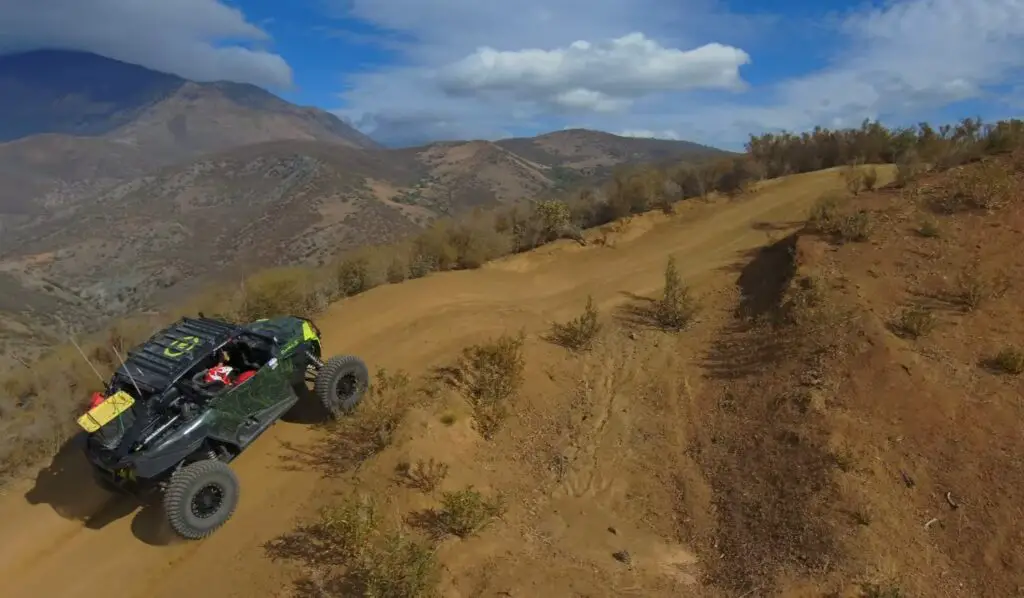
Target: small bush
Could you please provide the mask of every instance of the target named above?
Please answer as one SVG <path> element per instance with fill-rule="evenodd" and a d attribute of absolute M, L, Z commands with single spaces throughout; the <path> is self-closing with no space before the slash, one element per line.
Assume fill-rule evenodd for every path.
<path fill-rule="evenodd" d="M 589 350 L 601 329 L 601 325 L 599 321 L 599 314 L 593 303 L 592 297 L 588 296 L 584 311 L 581 315 L 567 323 L 554 323 L 550 335 L 551 341 L 570 350 L 582 351 Z"/>
<path fill-rule="evenodd" d="M 303 268 L 278 268 L 262 272 L 246 279 L 239 298 L 236 318 L 245 321 L 251 321 L 263 318 L 285 315 L 311 316 L 319 309 L 321 303 L 313 272 Z"/>
<path fill-rule="evenodd" d="M 657 325 L 664 330 L 677 331 L 683 330 L 691 324 L 695 317 L 698 310 L 698 306 L 689 289 L 682 281 L 677 269 L 674 257 L 669 257 L 664 274 L 664 286 L 662 299 L 655 303 L 652 315 Z"/>
<path fill-rule="evenodd" d="M 831 234 L 836 228 L 840 219 L 839 209 L 840 203 L 840 196 L 834 193 L 826 193 L 819 198 L 811 207 L 808 217 L 808 226 L 812 231 L 824 234 Z"/>
<path fill-rule="evenodd" d="M 941 236 L 941 230 L 937 222 L 933 219 L 929 219 L 922 220 L 917 230 L 919 235 L 926 238 L 937 238 Z"/>
<path fill-rule="evenodd" d="M 957 277 L 955 295 L 961 306 L 968 312 L 975 311 L 988 301 L 1002 296 L 1009 287 L 1009 281 L 1001 277 L 987 277 L 979 274 L 977 266 L 964 271 Z"/>
<path fill-rule="evenodd" d="M 865 186 L 865 178 L 864 171 L 856 165 L 849 165 L 842 170 L 842 176 L 845 186 L 852 194 L 857 195 Z"/>
<path fill-rule="evenodd" d="M 868 167 L 863 171 L 862 178 L 864 189 L 872 191 L 876 188 L 879 176 L 877 169 L 873 167 Z"/>
<path fill-rule="evenodd" d="M 434 513 L 435 531 L 455 535 L 461 538 L 466 538 L 476 534 L 489 524 L 492 520 L 503 515 L 505 511 L 505 505 L 502 497 L 488 498 L 470 487 L 456 492 L 447 492 L 442 495 L 441 508 Z"/>
<path fill-rule="evenodd" d="M 835 231 L 835 235 L 842 241 L 862 242 L 869 239 L 874 228 L 874 224 L 870 213 L 865 210 L 858 210 L 857 212 L 847 215 L 840 220 L 838 229 Z"/>
<path fill-rule="evenodd" d="M 420 459 L 413 464 L 406 462 L 399 464 L 397 472 L 407 486 L 426 492 L 433 492 L 447 476 L 449 471 L 449 465 L 431 458 L 427 461 Z"/>
<path fill-rule="evenodd" d="M 433 549 L 424 541 L 395 529 L 385 529 L 377 507 L 372 500 L 350 498 L 339 504 L 325 509 L 317 522 L 276 540 L 266 546 L 272 557 L 303 560 L 310 569 L 320 572 L 309 584 L 316 588 L 320 596 L 362 596 L 368 598 L 423 598 L 435 595 L 439 576 L 439 567 Z"/>
<path fill-rule="evenodd" d="M 388 266 L 385 276 L 388 283 L 395 284 L 402 282 L 408 277 L 409 271 L 409 267 L 407 263 L 399 257 L 395 257 Z"/>
<path fill-rule="evenodd" d="M 873 228 L 873 223 L 870 213 L 864 210 L 860 210 L 851 214 L 843 214 L 840 209 L 840 199 L 835 193 L 830 193 L 823 196 L 812 206 L 808 219 L 808 227 L 811 231 L 828 236 L 837 241 L 846 242 L 846 241 L 861 242 L 869 239 Z"/>
<path fill-rule="evenodd" d="M 999 373 L 1016 376 L 1024 373 L 1024 350 L 1009 345 L 1001 350 L 993 356 L 986 360 L 985 365 L 990 369 Z"/>
<path fill-rule="evenodd" d="M 337 268 L 336 275 L 338 290 L 341 295 L 347 297 L 363 293 L 376 285 L 371 276 L 369 259 L 365 256 L 352 256 L 341 261 Z"/>
<path fill-rule="evenodd" d="M 322 551 L 331 556 L 330 560 L 339 564 L 348 562 L 359 557 L 376 534 L 382 522 L 381 516 L 374 501 L 366 498 L 350 498 L 340 503 L 326 508 L 321 513 L 318 525 L 325 546 L 320 547 Z"/>
<path fill-rule="evenodd" d="M 516 396 L 523 382 L 525 364 L 522 349 L 525 337 L 521 334 L 517 336 L 504 335 L 493 341 L 464 349 L 459 369 L 460 382 L 474 409 L 474 415 L 479 430 L 484 437 L 490 439 L 498 430 L 507 413 L 508 405 Z"/>
<path fill-rule="evenodd" d="M 916 339 L 928 334 L 936 327 L 936 319 L 933 313 L 924 309 L 915 307 L 911 307 L 903 310 L 893 323 L 892 328 L 897 334 L 906 338 Z"/>
<path fill-rule="evenodd" d="M 1013 199 L 1014 183 L 1011 171 L 998 163 L 989 161 L 979 165 L 960 169 L 952 175 L 952 181 L 948 191 L 932 200 L 932 209 L 941 213 L 950 214 L 970 210 L 979 210 L 994 211 L 1007 205 Z"/>
<path fill-rule="evenodd" d="M 895 186 L 901 188 L 905 187 L 915 180 L 922 173 L 926 170 L 925 166 L 914 153 L 909 153 L 901 157 L 897 164 L 897 168 L 894 183 Z"/>

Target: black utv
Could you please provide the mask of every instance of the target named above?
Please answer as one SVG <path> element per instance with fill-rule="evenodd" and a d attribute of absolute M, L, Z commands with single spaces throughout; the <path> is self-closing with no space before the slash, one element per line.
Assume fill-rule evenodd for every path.
<path fill-rule="evenodd" d="M 322 362 L 320 332 L 310 319 L 288 316 L 262 320 L 243 326 L 200 316 L 181 319 L 129 352 L 103 392 L 94 394 L 90 409 L 77 422 L 88 434 L 85 451 L 99 483 L 109 490 L 139 496 L 159 490 L 170 526 L 183 538 L 198 539 L 210 535 L 231 517 L 239 500 L 239 481 L 228 464 L 297 403 L 312 378 L 314 395 L 333 418 L 353 410 L 368 389 L 369 378 L 366 364 L 355 356 L 336 356 Z"/>

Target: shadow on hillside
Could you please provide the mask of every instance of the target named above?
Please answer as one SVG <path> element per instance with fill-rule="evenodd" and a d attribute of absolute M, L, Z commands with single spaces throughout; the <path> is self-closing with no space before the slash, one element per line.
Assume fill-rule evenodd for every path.
<path fill-rule="evenodd" d="M 736 309 L 734 321 L 722 331 L 707 355 L 705 366 L 714 378 L 721 379 L 738 379 L 754 374 L 777 360 L 786 353 L 787 348 L 784 340 L 774 329 L 773 324 L 783 301 L 783 297 L 795 272 L 795 256 L 796 236 L 792 235 L 770 245 L 748 253 L 749 258 L 740 271 L 737 283 L 740 293 L 740 302 Z"/>
<path fill-rule="evenodd" d="M 25 493 L 24 498 L 30 505 L 47 505 L 62 518 L 82 523 L 87 530 L 99 530 L 135 513 L 131 526 L 132 534 L 142 542 L 152 545 L 165 545 L 174 538 L 164 517 L 158 495 L 151 500 L 141 501 L 137 498 L 112 493 L 102 488 L 94 478 L 91 467 L 84 454 L 85 434 L 77 434 L 65 443 L 47 466 L 38 471 L 33 487 Z"/>
<path fill-rule="evenodd" d="M 619 292 L 631 301 L 621 304 L 616 310 L 615 316 L 621 323 L 635 328 L 656 329 L 660 328 L 655 310 L 658 302 L 655 298 L 641 295 L 628 291 Z"/>
<path fill-rule="evenodd" d="M 762 221 L 754 222 L 751 227 L 754 230 L 766 232 L 774 232 L 791 231 L 796 228 L 803 226 L 806 222 L 803 220 L 799 220 L 797 221 L 776 222 Z"/>

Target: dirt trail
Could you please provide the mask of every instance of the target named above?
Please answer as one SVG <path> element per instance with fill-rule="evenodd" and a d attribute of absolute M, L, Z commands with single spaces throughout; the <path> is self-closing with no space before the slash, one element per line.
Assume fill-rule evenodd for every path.
<path fill-rule="evenodd" d="M 666 257 L 676 256 L 682 276 L 701 294 L 736 276 L 733 265 L 802 218 L 823 189 L 840 186 L 837 172 L 795 176 L 738 201 L 687 205 L 675 216 L 652 214 L 639 217 L 609 236 L 609 246 L 562 243 L 490 264 L 478 271 L 448 273 L 381 288 L 332 306 L 318 321 L 325 334 L 327 353 L 352 352 L 363 356 L 372 367 L 402 368 L 415 374 L 452 357 L 466 344 L 511 329 L 541 330 L 552 320 L 575 316 L 588 293 L 602 309 L 627 300 L 625 292 L 645 294 L 659 287 Z M 241 504 L 230 524 L 201 544 L 171 541 L 157 509 L 146 508 L 134 513 L 69 472 L 46 472 L 37 480 L 9 488 L 0 499 L 0 594 L 9 597 L 66 597 L 109 596 L 112 590 L 124 598 L 191 595 L 227 597 L 272 595 L 288 583 L 288 572 L 267 562 L 262 544 L 289 529 L 319 486 L 318 472 L 286 470 L 282 443 L 302 444 L 316 439 L 315 433 L 302 424 L 281 423 L 234 464 L 243 483 Z M 570 501 L 608 485 L 594 475 L 594 443 L 581 447 L 583 470 L 570 473 L 561 500 Z M 599 436 L 615 404 L 609 401 L 593 426 Z M 63 467 L 74 458 L 56 459 Z M 93 514 L 93 525 L 82 522 Z"/>

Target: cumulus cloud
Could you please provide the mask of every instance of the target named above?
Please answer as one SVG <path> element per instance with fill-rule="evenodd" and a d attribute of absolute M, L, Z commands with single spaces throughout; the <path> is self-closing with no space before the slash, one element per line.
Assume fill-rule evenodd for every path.
<path fill-rule="evenodd" d="M 265 44 L 269 39 L 267 33 L 247 20 L 242 12 L 218 0 L 46 0 L 42 3 L 23 0 L 0 0 L 0 52 L 9 53 L 42 49 L 60 49 L 92 52 L 200 81 L 221 79 L 255 84 L 272 88 L 284 88 L 291 85 L 292 71 L 281 56 L 251 45 Z"/>
<path fill-rule="evenodd" d="M 731 148 L 741 146 L 748 134 L 769 130 L 805 130 L 814 126 L 855 126 L 865 118 L 878 118 L 895 125 L 947 115 L 941 110 L 969 100 L 972 117 L 979 102 L 997 103 L 1001 111 L 1012 104 L 1010 90 L 1024 85 L 1024 0 L 891 0 L 837 16 L 823 13 L 798 22 L 772 15 L 755 17 L 728 14 L 713 0 L 521 0 L 515 10 L 476 0 L 347 0 L 348 14 L 404 36 L 402 67 L 352 76 L 340 112 L 366 124 L 370 132 L 385 140 L 418 138 L 421 142 L 440 134 L 462 137 L 499 137 L 508 131 L 579 126 L 662 136 L 671 131 L 683 138 Z M 793 69 L 808 55 L 817 60 L 801 71 Z"/>
<path fill-rule="evenodd" d="M 540 49 L 505 51 L 485 47 L 441 70 L 440 81 L 444 90 L 455 95 L 501 92 L 528 100 L 543 99 L 564 107 L 608 111 L 628 106 L 628 100 L 648 93 L 706 88 L 739 90 L 743 87 L 738 68 L 750 61 L 749 55 L 741 49 L 714 43 L 689 50 L 667 48 L 637 31 L 615 39 L 593 43 L 580 39 L 565 47 L 550 50 Z"/>

